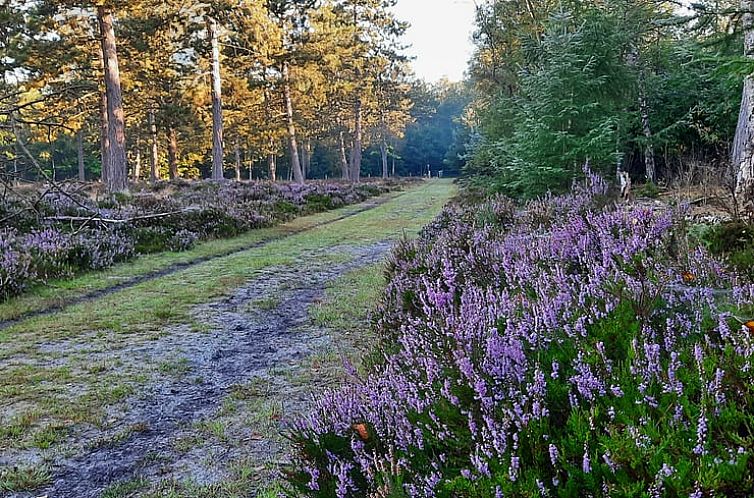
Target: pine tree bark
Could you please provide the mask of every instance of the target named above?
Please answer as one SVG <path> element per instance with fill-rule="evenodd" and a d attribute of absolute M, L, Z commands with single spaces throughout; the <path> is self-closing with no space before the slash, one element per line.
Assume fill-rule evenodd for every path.
<path fill-rule="evenodd" d="M 240 147 L 237 139 L 236 138 L 234 145 L 235 169 L 235 178 L 237 182 L 241 182 L 241 156 Z"/>
<path fill-rule="evenodd" d="M 217 21 L 210 17 L 207 21 L 208 34 L 211 42 L 212 56 L 212 115 L 213 119 L 212 134 L 213 139 L 212 156 L 212 180 L 222 180 L 224 177 L 223 158 L 224 160 L 223 143 L 223 123 L 222 100 L 222 88 L 220 66 L 220 58 L 218 32 Z"/>
<path fill-rule="evenodd" d="M 347 160 L 344 132 L 341 130 L 339 133 L 339 143 L 340 157 L 342 173 L 342 177 L 345 181 L 350 179 L 350 167 L 348 159 Z"/>
<path fill-rule="evenodd" d="M 77 148 L 78 170 L 78 179 L 82 182 L 86 181 L 85 166 L 84 154 L 83 139 L 83 130 L 77 130 Z"/>
<path fill-rule="evenodd" d="M 171 125 L 168 130 L 168 155 L 169 175 L 171 180 L 177 179 L 179 175 L 178 170 L 178 141 L 176 129 Z"/>
<path fill-rule="evenodd" d="M 352 149 L 352 156 L 350 177 L 351 181 L 356 182 L 360 181 L 362 158 L 363 132 L 363 111 L 361 98 L 358 98 L 355 104 L 354 113 L 355 127 L 353 148 Z"/>
<path fill-rule="evenodd" d="M 111 162 L 109 158 L 110 151 L 109 138 L 109 128 L 107 106 L 107 96 L 104 87 L 100 91 L 100 154 L 101 162 L 101 180 L 103 184 L 107 184 L 108 180 L 108 174 Z M 103 74 L 104 72 L 104 58 L 103 60 Z"/>
<path fill-rule="evenodd" d="M 293 179 L 296 183 L 303 184 L 304 181 L 299 154 L 298 147 L 293 107 L 290 83 L 290 72 L 288 62 L 283 62 L 283 82 L 284 98 L 286 107 L 287 127 L 288 136 L 291 159 L 291 168 Z"/>
<path fill-rule="evenodd" d="M 745 78 L 737 129 L 732 150 L 732 163 L 736 170 L 736 185 L 735 192 L 738 206 L 742 213 L 754 209 L 754 75 L 750 75 Z M 743 17 L 744 39 L 744 56 L 750 59 L 754 59 L 754 0 L 741 0 L 741 9 L 744 13 Z"/>
<path fill-rule="evenodd" d="M 108 125 L 108 145 L 109 153 L 107 154 L 108 164 L 106 183 L 108 192 L 119 192 L 127 190 L 127 169 L 125 123 L 120 78 L 112 13 L 110 9 L 100 5 L 97 9 L 97 14 L 101 37 L 101 41 L 104 65 L 104 76 Z"/>
<path fill-rule="evenodd" d="M 151 144 L 151 152 L 150 175 L 150 181 L 154 183 L 160 180 L 159 163 L 159 156 L 158 135 L 154 111 L 150 109 L 149 116 L 149 121 Z"/>

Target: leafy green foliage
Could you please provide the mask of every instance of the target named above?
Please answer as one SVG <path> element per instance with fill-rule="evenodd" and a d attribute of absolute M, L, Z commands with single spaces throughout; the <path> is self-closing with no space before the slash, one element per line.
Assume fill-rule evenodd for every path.
<path fill-rule="evenodd" d="M 491 107 L 485 118 L 489 133 L 475 148 L 474 164 L 490 162 L 489 173 L 502 179 L 508 192 L 531 197 L 553 187 L 566 188 L 588 160 L 595 167 L 605 169 L 617 161 L 616 143 L 625 118 L 625 108 L 631 94 L 629 72 L 622 58 L 623 34 L 619 28 L 619 20 L 594 8 L 582 19 L 563 12 L 551 19 L 541 42 L 530 55 L 537 61 L 520 76 L 520 90 L 512 96 L 499 98 Z"/>
<path fill-rule="evenodd" d="M 470 155 L 466 169 L 470 184 L 518 196 L 532 197 L 548 190 L 561 191 L 567 188 L 588 160 L 592 168 L 607 173 L 619 166 L 636 178 L 646 177 L 645 152 L 652 149 L 658 176 L 667 180 L 691 162 L 725 161 L 735 131 L 743 79 L 752 66 L 741 58 L 741 35 L 728 32 L 722 20 L 734 20 L 727 14 L 712 15 L 713 10 L 704 1 L 696 4 L 692 23 L 678 11 L 658 3 L 623 0 L 612 2 L 591 2 L 537 0 L 532 2 L 486 0 L 478 14 L 477 52 L 472 61 L 472 74 L 478 95 L 470 108 L 478 118 L 477 133 L 469 138 Z"/>

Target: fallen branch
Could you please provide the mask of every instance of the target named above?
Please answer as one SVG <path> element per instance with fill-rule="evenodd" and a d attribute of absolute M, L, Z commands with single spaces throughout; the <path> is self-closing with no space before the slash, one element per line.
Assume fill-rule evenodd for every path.
<path fill-rule="evenodd" d="M 95 222 L 109 224 L 123 224 L 137 221 L 162 218 L 199 210 L 202 208 L 193 207 L 182 210 L 164 213 L 160 213 L 138 216 L 122 219 L 112 219 L 97 217 L 62 216 L 45 217 L 45 219 L 50 221 L 86 222 L 84 223 Z"/>

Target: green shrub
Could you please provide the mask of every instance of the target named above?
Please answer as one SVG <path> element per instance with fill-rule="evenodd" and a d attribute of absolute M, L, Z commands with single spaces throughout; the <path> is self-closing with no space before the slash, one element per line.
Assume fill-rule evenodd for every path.
<path fill-rule="evenodd" d="M 654 182 L 648 182 L 641 185 L 636 191 L 637 196 L 646 198 L 655 199 L 659 197 L 661 190 Z"/>
<path fill-rule="evenodd" d="M 306 208 L 305 208 L 307 212 L 320 212 L 330 210 L 334 208 L 333 203 L 332 197 L 324 194 L 310 194 L 305 197 Z"/>

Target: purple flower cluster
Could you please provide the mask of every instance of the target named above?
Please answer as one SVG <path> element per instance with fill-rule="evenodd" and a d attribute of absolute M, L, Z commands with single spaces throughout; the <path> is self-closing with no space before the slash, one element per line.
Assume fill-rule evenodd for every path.
<path fill-rule="evenodd" d="M 11 230 L 0 231 L 0 299 L 4 299 L 20 293 L 32 285 L 46 282 L 51 279 L 67 277 L 79 271 L 103 269 L 130 258 L 134 253 L 134 245 L 130 237 L 123 231 L 96 230 L 86 231 L 73 235 L 50 227 L 24 235 Z"/>
<path fill-rule="evenodd" d="M 378 323 L 383 359 L 366 377 L 318 398 L 311 413 L 291 422 L 290 435 L 297 444 L 297 464 L 289 475 L 290 483 L 310 496 L 338 496 L 339 483 L 346 482 L 350 496 L 370 496 L 386 484 L 374 462 L 383 461 L 388 451 L 402 462 L 401 488 L 411 496 L 539 496 L 580 485 L 582 494 L 634 496 L 671 489 L 678 496 L 729 485 L 754 486 L 745 473 L 754 445 L 754 435 L 739 428 L 754 397 L 740 387 L 753 384 L 754 339 L 727 311 L 753 305 L 754 286 L 741 283 L 705 252 L 688 248 L 678 221 L 684 213 L 608 204 L 606 183 L 592 174 L 568 196 L 542 198 L 520 210 L 500 198 L 480 204 L 450 206 L 416 241 L 400 244 L 388 266 L 389 280 Z M 690 475 L 711 475 L 722 465 L 730 482 L 719 479 L 696 483 Z M 352 445 L 364 436 L 352 428 L 358 423 L 370 428 L 366 444 Z M 714 419 L 708 414 L 725 412 L 727 417 Z M 646 485 L 637 495 L 636 479 Z M 739 452 L 741 437 L 750 445 Z"/>
<path fill-rule="evenodd" d="M 22 292 L 27 286 L 32 279 L 33 274 L 31 270 L 31 257 L 17 246 L 17 239 L 15 233 L 9 230 L 0 231 L 0 299 Z"/>

